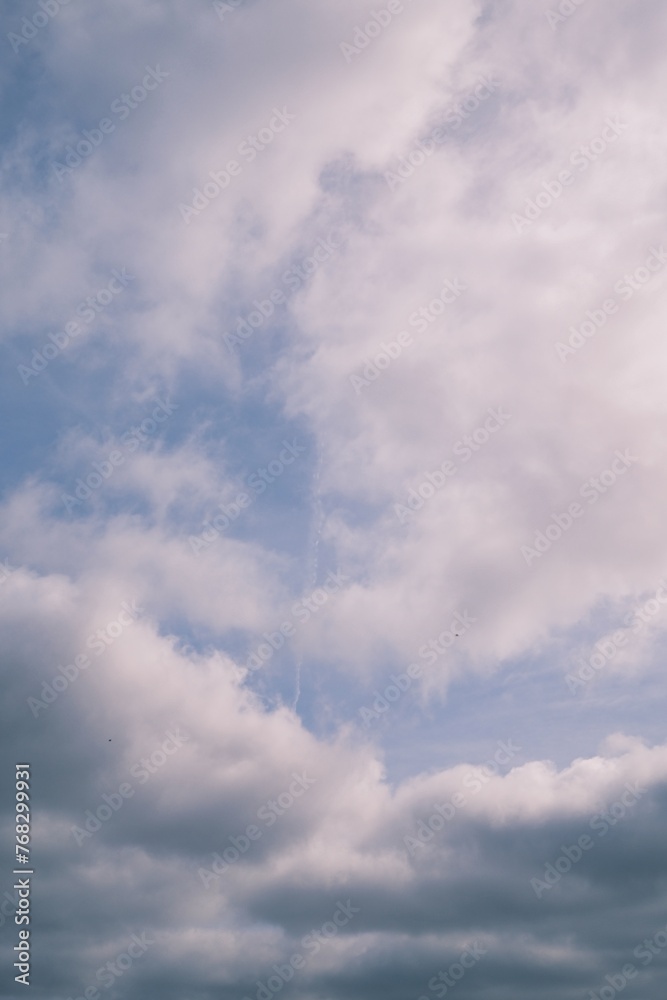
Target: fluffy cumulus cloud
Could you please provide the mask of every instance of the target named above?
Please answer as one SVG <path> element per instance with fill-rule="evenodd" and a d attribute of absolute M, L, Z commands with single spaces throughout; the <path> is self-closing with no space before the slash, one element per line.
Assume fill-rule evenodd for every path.
<path fill-rule="evenodd" d="M 666 13 L 662 4 L 552 0 L 353 0 L 319 5 L 300 0 L 126 0 L 103 6 L 46 0 L 6 16 L 0 217 L 3 443 L 0 506 L 0 626 L 4 662 L 2 824 L 6 839 L 0 922 L 7 971 L 0 996 L 60 999 L 268 1000 L 285 994 L 305 1000 L 566 998 L 659 1000 L 667 984 L 667 758 L 662 709 L 667 583 L 663 520 L 666 243 L 663 108 Z M 30 840 L 16 832 L 14 763 L 27 766 Z"/>

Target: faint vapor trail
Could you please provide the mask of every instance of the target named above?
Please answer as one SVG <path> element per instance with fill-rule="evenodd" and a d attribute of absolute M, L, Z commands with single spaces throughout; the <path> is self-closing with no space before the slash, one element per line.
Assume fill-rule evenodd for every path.
<path fill-rule="evenodd" d="M 319 547 L 324 521 L 324 517 L 320 492 L 320 479 L 322 464 L 322 455 L 318 446 L 318 457 L 313 479 L 311 493 L 312 515 L 311 513 L 309 552 L 308 562 L 310 566 L 310 575 L 305 588 L 305 592 L 312 592 L 316 584 L 319 566 Z M 303 661 L 303 654 L 299 653 L 296 664 L 295 685 L 295 695 L 291 710 L 296 711 L 301 692 L 301 673 Z"/>

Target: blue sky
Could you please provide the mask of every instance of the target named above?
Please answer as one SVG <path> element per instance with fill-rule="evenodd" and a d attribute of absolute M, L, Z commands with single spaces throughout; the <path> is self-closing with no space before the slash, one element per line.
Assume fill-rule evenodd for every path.
<path fill-rule="evenodd" d="M 268 1000 L 282 992 L 301 1000 L 429 1000 L 455 989 L 458 1000 L 611 998 L 624 990 L 642 1000 L 664 996 L 667 911 L 663 844 L 667 777 L 662 670 L 665 649 L 664 452 L 665 139 L 662 118 L 665 12 L 659 3 L 439 0 L 363 2 L 127 0 L 93 6 L 47 0 L 20 12 L 5 5 L 0 193 L 1 343 L 0 561 L 0 622 L 6 695 L 2 731 L 8 760 L 31 762 L 33 864 L 30 983 L 35 997 Z M 18 939 L 7 865 L 0 928 L 7 957 Z M 15 1000 L 25 986 L 7 976 L 0 997 Z M 441 823 L 436 807 L 459 796 L 456 815 Z M 5 769 L 3 803 L 13 802 L 12 770 Z M 411 851 L 405 841 L 428 828 L 432 834 Z M 152 943 L 129 952 L 133 934 Z"/>

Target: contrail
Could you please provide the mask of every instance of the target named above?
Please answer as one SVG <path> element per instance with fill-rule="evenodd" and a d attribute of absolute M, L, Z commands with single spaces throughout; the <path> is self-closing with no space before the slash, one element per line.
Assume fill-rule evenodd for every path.
<path fill-rule="evenodd" d="M 308 562 L 311 567 L 309 579 L 306 585 L 306 590 L 311 593 L 316 585 L 319 566 L 319 547 L 324 521 L 324 517 L 320 492 L 320 478 L 322 463 L 322 455 L 318 446 L 318 457 L 311 490 L 311 499 L 312 509 L 310 529 L 310 537 Z M 301 672 L 303 661 L 303 654 L 299 653 L 296 665 L 295 688 L 295 695 L 291 710 L 296 711 L 301 692 Z"/>

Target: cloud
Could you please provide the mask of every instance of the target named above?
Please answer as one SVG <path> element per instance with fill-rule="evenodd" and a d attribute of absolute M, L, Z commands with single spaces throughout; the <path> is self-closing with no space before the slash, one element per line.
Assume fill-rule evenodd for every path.
<path fill-rule="evenodd" d="M 109 9 L 55 3 L 11 17 L 3 82 L 9 98 L 2 153 L 3 379 L 0 618 L 7 667 L 2 736 L 9 756 L 30 763 L 35 869 L 33 991 L 56 1000 L 87 995 L 267 1000 L 286 989 L 303 998 L 438 997 L 456 986 L 458 997 L 608 997 L 634 980 L 637 996 L 659 997 L 665 878 L 662 844 L 667 758 L 660 706 L 664 369 L 662 317 L 664 156 L 661 122 L 663 7 L 649 1 L 632 17 L 623 4 L 417 3 L 243 3 L 123 2 Z M 8 940 L 14 933 L 10 876 L 0 908 Z M 2 823 L 13 836 L 13 788 L 7 783 Z M 361 709 L 384 702 L 369 725 Z"/>

